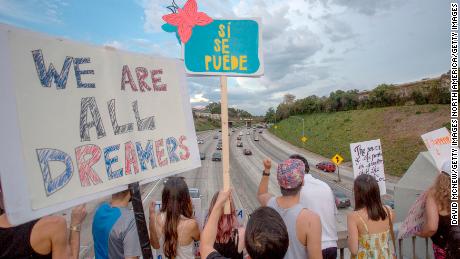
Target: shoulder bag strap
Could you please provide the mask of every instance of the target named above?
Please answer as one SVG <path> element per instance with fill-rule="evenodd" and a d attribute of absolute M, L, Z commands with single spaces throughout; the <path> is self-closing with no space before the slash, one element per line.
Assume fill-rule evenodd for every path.
<path fill-rule="evenodd" d="M 390 232 L 391 236 L 394 249 L 394 254 L 396 254 L 396 245 L 395 236 L 393 228 L 393 223 L 391 217 L 391 211 L 387 208 L 389 207 L 384 206 L 387 212 L 389 219 Z"/>

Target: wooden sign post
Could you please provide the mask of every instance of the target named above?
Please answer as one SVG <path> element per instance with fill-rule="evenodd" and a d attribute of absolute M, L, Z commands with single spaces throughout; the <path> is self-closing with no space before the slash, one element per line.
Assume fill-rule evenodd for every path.
<path fill-rule="evenodd" d="M 227 80 L 227 76 L 220 76 L 221 98 L 221 120 L 222 142 L 222 153 L 223 181 L 223 185 L 224 191 L 230 190 L 231 181 L 230 181 L 229 158 L 229 144 L 228 113 L 228 103 Z M 230 202 L 226 202 L 224 209 L 224 214 L 230 214 Z"/>
<path fill-rule="evenodd" d="M 264 72 L 263 59 L 261 47 L 262 40 L 261 25 L 260 19 L 230 19 L 214 20 L 204 13 L 198 11 L 196 0 L 188 0 L 180 11 L 178 6 L 174 4 L 169 8 L 173 13 L 163 16 L 163 20 L 167 23 L 161 27 L 168 32 L 176 32 L 178 38 L 182 44 L 182 49 L 186 73 L 190 75 L 220 76 L 221 98 L 221 118 L 223 169 L 223 184 L 224 190 L 229 190 L 230 186 L 229 157 L 228 101 L 227 76 L 261 77 Z M 230 213 L 230 207 L 228 202 L 224 210 L 226 214 Z"/>

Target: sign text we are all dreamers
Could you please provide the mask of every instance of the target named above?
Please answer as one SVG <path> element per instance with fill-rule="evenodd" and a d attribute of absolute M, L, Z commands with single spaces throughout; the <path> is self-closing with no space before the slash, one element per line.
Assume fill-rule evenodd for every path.
<path fill-rule="evenodd" d="M 198 167 L 197 147 L 187 88 L 185 82 L 183 65 L 179 60 L 153 57 L 119 51 L 112 48 L 97 47 L 49 37 L 0 24 L 1 57 L 1 66 L 10 68 L 0 73 L 7 83 L 1 89 L 0 100 L 6 108 L 0 114 L 2 120 L 10 122 L 0 140 L 12 145 L 0 149 L 0 162 L 6 166 L 1 169 L 2 186 L 6 186 L 5 194 L 7 213 L 18 216 L 10 218 L 20 222 L 114 192 L 132 182 L 152 180 Z M 26 211 L 35 211 L 33 216 L 24 215 Z M 13 193 L 18 193 L 19 197 L 13 198 Z"/>

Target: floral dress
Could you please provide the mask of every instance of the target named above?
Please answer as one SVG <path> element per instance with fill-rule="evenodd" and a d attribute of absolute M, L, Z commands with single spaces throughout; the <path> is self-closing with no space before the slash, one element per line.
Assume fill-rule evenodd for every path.
<path fill-rule="evenodd" d="M 361 259 L 392 259 L 394 252 L 393 246 L 391 245 L 390 238 L 391 238 L 390 234 L 390 230 L 385 231 L 379 233 L 369 234 L 367 225 L 358 213 L 358 216 L 364 225 L 366 230 L 366 234 L 360 235 L 358 239 L 358 249 L 357 256 L 354 258 Z"/>

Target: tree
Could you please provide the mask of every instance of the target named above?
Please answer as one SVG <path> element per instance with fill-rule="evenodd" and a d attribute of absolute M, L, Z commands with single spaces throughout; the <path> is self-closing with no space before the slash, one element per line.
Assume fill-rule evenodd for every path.
<path fill-rule="evenodd" d="M 292 104 L 294 102 L 296 97 L 295 96 L 295 95 L 287 93 L 287 94 L 284 95 L 283 99 L 283 103 L 286 104 Z"/>
<path fill-rule="evenodd" d="M 264 117 L 265 122 L 267 122 L 274 121 L 275 119 L 276 114 L 274 108 L 272 107 L 270 107 L 267 111 L 265 115 L 265 119 Z"/>

